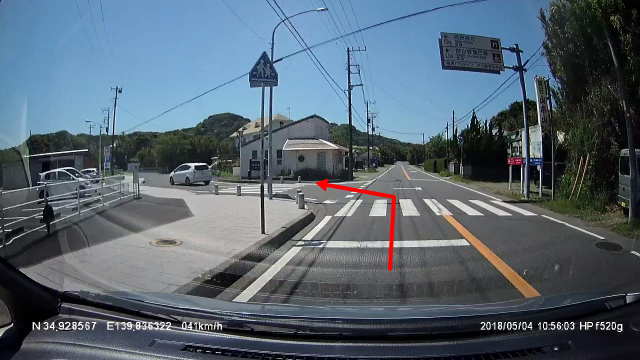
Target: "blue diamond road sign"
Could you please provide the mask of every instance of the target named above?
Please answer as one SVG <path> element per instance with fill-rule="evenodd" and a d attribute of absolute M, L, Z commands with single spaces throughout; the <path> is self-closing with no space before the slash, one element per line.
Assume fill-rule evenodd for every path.
<path fill-rule="evenodd" d="M 258 87 L 274 87 L 278 85 L 278 75 L 273 64 L 265 51 L 262 54 L 251 70 L 249 74 L 249 82 L 251 88 Z"/>

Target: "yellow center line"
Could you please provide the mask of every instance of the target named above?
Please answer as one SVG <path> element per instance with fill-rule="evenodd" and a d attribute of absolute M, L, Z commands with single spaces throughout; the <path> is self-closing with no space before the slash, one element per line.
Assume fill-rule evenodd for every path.
<path fill-rule="evenodd" d="M 443 215 L 444 218 L 482 255 L 526 298 L 540 296 L 540 293 L 505 262 L 482 242 L 461 224 L 451 215 Z"/>
<path fill-rule="evenodd" d="M 403 172 L 407 179 L 408 180 L 412 180 L 411 178 L 403 166 L 400 166 Z"/>

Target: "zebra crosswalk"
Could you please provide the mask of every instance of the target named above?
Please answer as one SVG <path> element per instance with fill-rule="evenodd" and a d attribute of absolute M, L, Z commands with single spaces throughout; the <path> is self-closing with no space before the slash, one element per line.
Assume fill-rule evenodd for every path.
<path fill-rule="evenodd" d="M 467 200 L 449 199 L 441 200 L 424 198 L 423 201 L 424 205 L 415 203 L 413 199 L 398 199 L 399 209 L 398 215 L 408 217 L 413 216 L 434 215 L 438 216 L 449 215 L 490 216 L 498 216 L 502 217 L 515 216 L 535 216 L 538 215 L 528 210 L 523 209 L 513 204 L 495 200 L 488 201 L 478 200 Z M 376 200 L 364 203 L 361 199 L 356 200 L 350 199 L 338 210 L 334 216 L 339 217 L 347 217 L 352 216 L 360 211 L 367 211 L 370 217 L 383 217 L 387 215 L 390 204 L 388 200 Z M 325 204 L 335 204 L 335 202 L 325 202 Z"/>
<path fill-rule="evenodd" d="M 273 193 L 284 193 L 289 191 L 293 189 L 301 188 L 305 184 L 299 183 L 277 184 L 275 183 L 272 185 Z M 260 194 L 260 184 L 241 184 L 241 194 Z M 219 194 L 236 194 L 236 185 L 230 186 L 220 185 L 219 190 Z M 264 184 L 265 191 L 266 193 L 267 185 L 268 184 Z"/>

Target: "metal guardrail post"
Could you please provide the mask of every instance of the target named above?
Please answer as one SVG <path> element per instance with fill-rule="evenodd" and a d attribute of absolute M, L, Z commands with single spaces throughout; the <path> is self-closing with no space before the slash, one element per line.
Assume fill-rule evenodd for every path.
<path fill-rule="evenodd" d="M 103 175 L 100 182 L 101 186 L 100 195 L 101 206 L 104 206 L 104 176 Z"/>
<path fill-rule="evenodd" d="M 213 186 L 214 194 L 217 195 L 219 194 L 219 185 L 216 183 L 214 183 Z"/>
<path fill-rule="evenodd" d="M 236 190 L 236 194 L 237 196 L 241 196 L 241 185 L 237 185 Z"/>
<path fill-rule="evenodd" d="M 297 181 L 299 184 L 301 181 L 301 176 L 298 176 Z"/>
<path fill-rule="evenodd" d="M 305 209 L 305 206 L 304 195 L 302 192 L 298 192 L 297 195 L 298 210 L 299 209 Z"/>
<path fill-rule="evenodd" d="M 280 179 L 280 184 L 283 184 L 283 177 L 281 174 Z"/>
<path fill-rule="evenodd" d="M 80 215 L 80 181 L 78 178 L 76 183 L 77 187 L 77 204 L 76 202 L 77 208 L 77 214 Z"/>
<path fill-rule="evenodd" d="M 296 189 L 296 203 L 300 202 L 299 201 L 299 196 L 301 193 L 302 192 L 301 189 Z"/>

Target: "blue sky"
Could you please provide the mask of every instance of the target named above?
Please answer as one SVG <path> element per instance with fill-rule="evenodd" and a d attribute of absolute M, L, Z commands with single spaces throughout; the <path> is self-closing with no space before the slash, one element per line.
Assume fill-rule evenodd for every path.
<path fill-rule="evenodd" d="M 128 130 L 172 106 L 248 71 L 263 50 L 268 50 L 271 30 L 279 20 L 265 0 L 197 0 L 179 1 L 157 0 L 75 0 L 55 1 L 33 0 L 5 0 L 0 2 L 0 121 L 0 147 L 14 145 L 28 137 L 29 132 L 38 133 L 67 130 L 73 133 L 89 132 L 84 120 L 102 120 L 101 108 L 113 105 L 113 93 L 110 88 L 117 85 L 125 89 L 119 98 L 116 131 Z M 439 11 L 384 26 L 316 48 L 314 52 L 327 70 L 342 87 L 346 87 L 346 46 L 366 46 L 367 52 L 354 55 L 354 62 L 360 64 L 367 98 L 376 102 L 370 109 L 378 113 L 377 123 L 384 135 L 419 143 L 423 132 L 427 138 L 442 131 L 453 110 L 460 116 L 476 105 L 513 71 L 505 70 L 501 75 L 441 70 L 437 41 L 441 31 L 500 37 L 504 47 L 518 41 L 526 59 L 541 44 L 544 35 L 537 17 L 539 9 L 549 6 L 546 0 L 493 0 L 488 2 Z M 309 45 L 317 43 L 349 30 L 455 1 L 319 0 L 278 0 L 279 4 L 287 14 L 327 5 L 329 12 L 304 14 L 296 18 L 294 23 Z M 275 89 L 274 111 L 297 119 L 316 113 L 335 123 L 347 123 L 346 108 L 305 54 L 301 54 L 276 64 L 281 84 Z M 249 89 L 248 80 L 243 78 L 142 126 L 138 130 L 162 131 L 193 126 L 211 114 L 231 111 L 254 120 L 260 114 L 260 89 Z M 517 82 L 479 112 L 480 118 L 488 118 L 513 101 L 522 99 Z M 276 34 L 276 58 L 301 49 L 284 26 Z M 526 74 L 528 95 L 533 99 L 533 75 L 549 75 L 545 59 L 541 58 Z M 361 116 L 365 112 L 361 89 L 353 91 L 354 106 Z M 505 64 L 515 64 L 515 55 L 505 52 Z M 363 131 L 365 126 L 354 117 L 354 124 Z"/>

